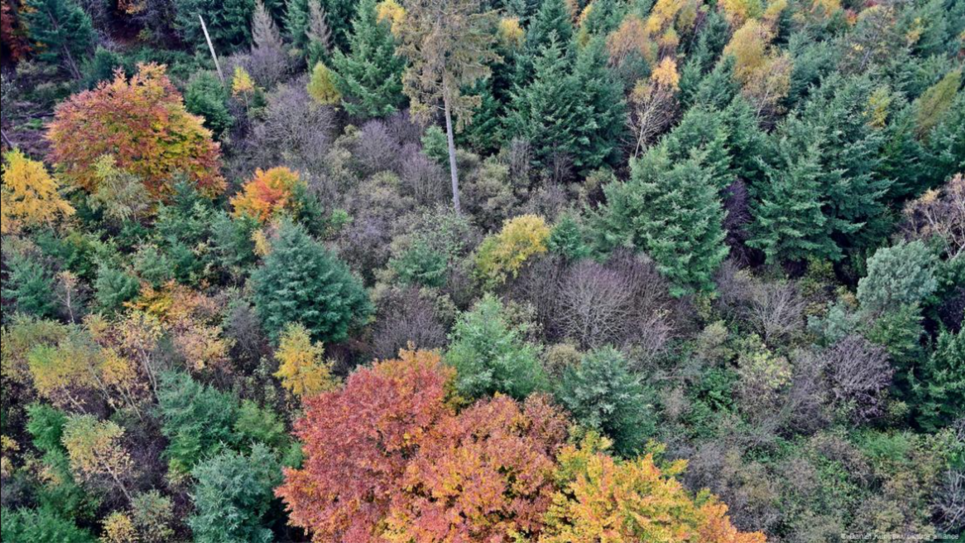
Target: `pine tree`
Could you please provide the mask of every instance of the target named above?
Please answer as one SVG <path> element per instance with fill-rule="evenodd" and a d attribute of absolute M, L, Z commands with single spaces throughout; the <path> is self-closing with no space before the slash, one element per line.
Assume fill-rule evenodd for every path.
<path fill-rule="evenodd" d="M 642 158 L 631 162 L 631 179 L 626 182 L 615 182 L 603 188 L 608 202 L 594 217 L 594 231 L 599 249 L 607 251 L 626 246 L 644 252 L 656 262 L 658 270 L 672 282 L 671 294 L 679 296 L 696 291 L 711 291 L 714 287 L 712 279 L 719 265 L 728 254 L 728 247 L 723 243 L 726 235 L 722 225 L 724 212 L 710 173 L 703 163 L 704 153 L 695 154 L 683 162 L 671 163 L 663 146 L 657 146 Z"/>
<path fill-rule="evenodd" d="M 391 32 L 390 21 L 379 21 L 376 9 L 377 0 L 360 0 L 357 14 L 353 21 L 353 30 L 349 38 L 350 53 L 346 55 L 339 50 L 334 53 L 332 60 L 333 80 L 343 99 L 343 104 L 347 112 L 362 119 L 387 116 L 405 105 L 402 90 L 402 75 L 405 65 L 405 59 L 395 55 L 395 39 Z"/>
<path fill-rule="evenodd" d="M 310 331 L 314 341 L 337 342 L 346 339 L 350 328 L 363 323 L 371 310 L 369 299 L 360 281 L 354 277 L 348 267 L 324 247 L 310 237 L 304 228 L 287 220 L 283 220 L 276 239 L 271 240 L 271 251 L 260 268 L 252 274 L 255 308 L 270 336 L 276 339 L 288 323 L 300 323 Z"/>
<path fill-rule="evenodd" d="M 767 168 L 768 183 L 761 189 L 763 193 L 754 210 L 755 221 L 751 227 L 752 236 L 747 245 L 763 250 L 769 262 L 800 261 L 810 257 L 819 259 L 838 260 L 842 256 L 840 248 L 830 237 L 826 218 L 821 210 L 823 204 L 820 185 L 819 142 L 815 141 L 802 153 L 791 147 L 797 143 L 784 138 L 779 143 L 778 160 Z"/>
<path fill-rule="evenodd" d="M 31 41 L 39 45 L 37 54 L 39 59 L 52 64 L 62 64 L 75 79 L 81 79 L 80 67 L 92 46 L 94 38 L 93 24 L 89 15 L 72 0 L 25 0 L 20 11 Z"/>

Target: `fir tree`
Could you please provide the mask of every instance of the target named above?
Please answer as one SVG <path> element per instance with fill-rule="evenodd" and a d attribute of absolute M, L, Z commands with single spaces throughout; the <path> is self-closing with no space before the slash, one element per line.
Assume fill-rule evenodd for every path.
<path fill-rule="evenodd" d="M 276 239 L 271 240 L 271 251 L 260 268 L 252 274 L 255 308 L 270 336 L 276 339 L 288 323 L 300 323 L 310 331 L 315 341 L 338 342 L 346 338 L 351 327 L 363 323 L 371 310 L 369 299 L 359 280 L 354 277 L 347 266 L 320 244 L 311 238 L 301 226 L 286 220 L 282 224 Z"/>
<path fill-rule="evenodd" d="M 620 145 L 626 133 L 626 107 L 620 82 L 615 79 L 607 67 L 608 57 L 603 37 L 593 39 L 578 52 L 574 68 L 573 75 L 581 92 L 580 97 L 589 121 L 577 127 L 581 131 L 580 148 L 573 160 L 579 174 L 586 174 L 604 165 L 616 166 L 620 161 Z"/>
<path fill-rule="evenodd" d="M 728 253 L 724 240 L 726 235 L 722 225 L 724 212 L 709 171 L 703 165 L 703 156 L 699 153 L 682 162 L 671 163 L 664 146 L 657 146 L 642 158 L 631 162 L 631 179 L 626 182 L 615 182 L 603 188 L 608 202 L 594 217 L 594 232 L 598 247 L 605 251 L 626 247 L 645 252 L 656 262 L 658 270 L 673 283 L 671 293 L 676 297 L 692 292 L 713 290 L 712 276 Z"/>
<path fill-rule="evenodd" d="M 80 67 L 92 46 L 94 38 L 93 24 L 89 15 L 72 0 L 25 0 L 20 13 L 27 28 L 30 40 L 38 45 L 37 55 L 40 60 L 54 64 L 61 64 L 76 80 L 81 78 Z"/>
<path fill-rule="evenodd" d="M 395 45 L 389 22 L 377 20 L 376 0 L 361 0 L 356 17 L 353 21 L 353 30 L 349 38 L 350 54 L 346 55 L 340 51 L 335 52 L 332 59 L 333 79 L 336 87 L 342 95 L 344 107 L 348 113 L 363 118 L 387 116 L 404 106 L 404 97 L 402 90 L 402 75 L 405 65 L 405 59 L 395 55 Z"/>
<path fill-rule="evenodd" d="M 792 147 L 795 143 L 783 138 L 778 144 L 778 160 L 767 168 L 767 183 L 754 210 L 755 220 L 751 227 L 752 236 L 747 245 L 763 250 L 769 262 L 800 261 L 810 257 L 821 259 L 837 260 L 841 258 L 841 250 L 830 237 L 826 218 L 822 211 L 822 200 L 820 183 L 819 142 L 814 142 L 802 153 Z"/>

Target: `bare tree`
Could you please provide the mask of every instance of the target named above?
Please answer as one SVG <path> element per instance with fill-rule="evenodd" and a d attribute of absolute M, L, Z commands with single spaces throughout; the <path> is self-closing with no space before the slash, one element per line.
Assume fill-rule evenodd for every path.
<path fill-rule="evenodd" d="M 852 418 L 859 422 L 871 420 L 883 414 L 884 408 L 883 394 L 891 383 L 893 372 L 887 352 L 883 347 L 872 344 L 861 336 L 851 335 L 840 340 L 823 355 L 831 382 L 832 395 L 835 403 L 850 410 Z"/>
<path fill-rule="evenodd" d="M 753 286 L 750 296 L 750 305 L 745 311 L 746 318 L 753 329 L 758 333 L 765 343 L 772 346 L 778 344 L 802 328 L 804 323 L 803 314 L 806 303 L 798 294 L 794 285 L 790 283 L 775 283 L 759 282 Z"/>

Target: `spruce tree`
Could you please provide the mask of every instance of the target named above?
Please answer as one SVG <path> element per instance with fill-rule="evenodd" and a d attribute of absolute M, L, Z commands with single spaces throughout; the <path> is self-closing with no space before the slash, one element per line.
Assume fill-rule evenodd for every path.
<path fill-rule="evenodd" d="M 552 45 L 554 41 L 567 57 L 572 53 L 572 47 L 574 31 L 570 15 L 564 0 L 544 0 L 527 28 L 525 42 L 516 59 L 516 73 L 513 82 L 518 86 L 526 86 L 535 76 L 535 64 L 538 58 L 544 54 L 544 50 Z"/>
<path fill-rule="evenodd" d="M 339 50 L 334 53 L 332 60 L 334 84 L 343 97 L 344 107 L 348 113 L 363 118 L 386 116 L 403 107 L 405 101 L 402 92 L 402 75 L 405 65 L 405 59 L 395 55 L 395 45 L 389 22 L 377 20 L 376 0 L 361 0 L 356 17 L 353 21 L 353 30 L 349 38 L 350 53 L 346 55 Z"/>
<path fill-rule="evenodd" d="M 206 0 L 174 0 L 177 11 L 175 26 L 182 40 L 189 46 L 199 50 L 207 50 L 207 44 L 198 15 L 203 17 L 208 32 L 218 54 L 225 55 L 249 46 L 251 41 L 250 23 L 255 9 L 255 0 L 224 0 L 217 2 Z"/>
<path fill-rule="evenodd" d="M 28 30 L 30 40 L 39 45 L 37 53 L 38 59 L 53 64 L 61 64 L 76 80 L 81 78 L 80 67 L 92 46 L 94 38 L 93 24 L 89 15 L 72 0 L 25 0 L 19 13 Z"/>
<path fill-rule="evenodd" d="M 346 265 L 319 243 L 312 239 L 300 225 L 284 220 L 276 238 L 271 241 L 271 251 L 260 268 L 252 274 L 255 308 L 270 336 L 276 339 L 288 323 L 300 323 L 310 331 L 314 341 L 337 342 L 345 340 L 350 328 L 364 322 L 371 310 L 370 301 L 360 281 L 354 276 Z"/>
<path fill-rule="evenodd" d="M 751 239 L 747 242 L 749 246 L 763 250 L 769 263 L 779 263 L 783 261 L 800 261 L 810 257 L 819 259 L 838 260 L 842 256 L 840 248 L 830 237 L 826 218 L 822 211 L 822 199 L 820 183 L 819 142 L 815 141 L 802 153 L 791 147 L 797 143 L 784 138 L 778 144 L 778 158 L 774 164 L 768 166 L 766 173 L 768 182 L 762 190 L 763 194 L 754 209 L 755 220 L 751 227 Z"/>
<path fill-rule="evenodd" d="M 357 0 L 290 0 L 287 5 L 285 20 L 287 29 L 295 47 L 306 51 L 310 44 L 310 36 L 313 26 L 313 4 L 318 4 L 314 9 L 322 8 L 328 28 L 331 32 L 332 46 L 342 49 L 346 49 L 348 45 L 348 37 L 351 26 L 351 21 L 357 10 Z"/>
<path fill-rule="evenodd" d="M 713 275 L 728 253 L 723 226 L 724 212 L 710 173 L 704 166 L 702 153 L 696 153 L 685 161 L 672 163 L 663 145 L 654 148 L 641 159 L 631 162 L 631 179 L 626 182 L 616 182 L 604 187 L 607 203 L 593 218 L 593 229 L 598 248 L 604 251 L 627 247 L 647 253 L 656 263 L 658 269 L 672 284 L 671 292 L 675 297 L 698 291 L 710 292 L 714 288 Z"/>
<path fill-rule="evenodd" d="M 607 67 L 608 57 L 604 37 L 595 37 L 577 53 L 573 74 L 577 86 L 581 91 L 580 96 L 588 121 L 577 127 L 581 133 L 580 146 L 574 161 L 574 165 L 579 173 L 586 174 L 605 165 L 616 166 L 620 163 L 620 147 L 626 132 L 626 108 L 622 86 Z"/>

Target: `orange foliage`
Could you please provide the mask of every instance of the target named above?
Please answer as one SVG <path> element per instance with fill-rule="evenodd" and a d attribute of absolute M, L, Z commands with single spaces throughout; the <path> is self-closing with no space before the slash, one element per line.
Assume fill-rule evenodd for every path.
<path fill-rule="evenodd" d="M 290 522 L 312 532 L 316 541 L 342 541 L 361 543 L 384 541 L 378 532 L 379 524 L 388 512 L 392 498 L 397 492 L 409 461 L 439 421 L 452 415 L 447 403 L 454 374 L 452 370 L 444 366 L 438 353 L 422 351 L 402 351 L 398 360 L 390 360 L 357 371 L 349 377 L 344 390 L 326 393 L 305 399 L 305 416 L 296 423 L 296 435 L 303 443 L 305 458 L 302 469 L 286 469 L 284 484 L 276 491 L 290 510 Z"/>
<path fill-rule="evenodd" d="M 478 403 L 454 417 L 444 418 L 406 469 L 401 491 L 394 498 L 384 538 L 393 543 L 455 543 L 467 541 L 509 541 L 516 535 L 537 536 L 542 526 L 542 516 L 549 506 L 554 489 L 553 480 L 555 456 L 567 436 L 567 421 L 560 411 L 541 396 L 530 396 L 522 406 L 507 396 L 498 396 L 492 400 Z"/>
<path fill-rule="evenodd" d="M 220 150 L 200 118 L 187 112 L 181 97 L 166 75 L 164 67 L 154 64 L 140 64 L 136 75 L 129 80 L 119 70 L 112 82 L 105 82 L 92 91 L 85 91 L 73 96 L 58 107 L 47 136 L 52 144 L 51 158 L 69 178 L 92 193 L 97 187 L 96 162 L 103 155 L 112 153 L 119 168 L 140 177 L 155 196 L 162 196 L 171 192 L 173 180 L 181 173 L 207 195 L 216 195 L 224 189 L 224 181 L 219 172 Z"/>
<path fill-rule="evenodd" d="M 28 46 L 25 40 L 18 34 L 17 27 L 17 16 L 15 8 L 10 4 L 10 0 L 2 0 L 2 4 L 0 4 L 0 40 L 4 49 L 9 52 L 11 60 L 16 61 L 23 57 L 28 51 Z"/>
<path fill-rule="evenodd" d="M 267 221 L 278 212 L 286 208 L 291 204 L 293 190 L 300 181 L 299 174 L 286 167 L 276 167 L 265 171 L 257 169 L 254 177 L 246 183 L 243 189 L 243 194 L 234 197 L 231 201 L 236 216 L 247 215 L 257 219 L 263 223 Z"/>

